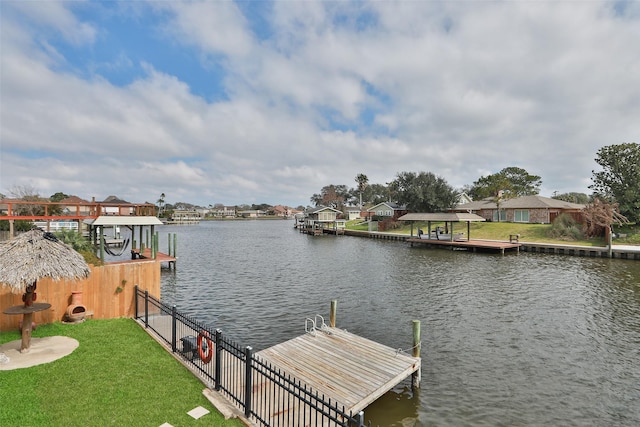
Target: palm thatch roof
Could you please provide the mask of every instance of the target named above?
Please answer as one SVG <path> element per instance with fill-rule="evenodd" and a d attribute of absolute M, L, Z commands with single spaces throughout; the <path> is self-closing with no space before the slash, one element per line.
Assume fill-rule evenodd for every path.
<path fill-rule="evenodd" d="M 9 286 L 14 293 L 25 292 L 27 286 L 33 284 L 40 278 L 49 277 L 56 281 L 64 278 L 74 278 L 79 279 L 88 277 L 90 273 L 89 267 L 82 256 L 70 246 L 58 240 L 53 234 L 37 229 L 33 229 L 18 236 L 11 240 L 0 242 L 0 283 Z"/>

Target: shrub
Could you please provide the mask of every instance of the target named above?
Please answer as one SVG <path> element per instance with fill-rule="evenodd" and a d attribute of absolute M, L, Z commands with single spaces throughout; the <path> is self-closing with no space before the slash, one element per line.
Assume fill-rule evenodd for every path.
<path fill-rule="evenodd" d="M 548 234 L 551 238 L 570 241 L 580 240 L 584 237 L 581 228 L 571 216 L 566 214 L 560 214 L 553 222 Z"/>
<path fill-rule="evenodd" d="M 71 247 L 82 255 L 87 263 L 98 266 L 103 264 L 102 260 L 96 256 L 94 248 L 91 242 L 79 233 L 73 230 L 62 230 L 54 233 L 57 238 L 63 242 L 71 246 Z"/>

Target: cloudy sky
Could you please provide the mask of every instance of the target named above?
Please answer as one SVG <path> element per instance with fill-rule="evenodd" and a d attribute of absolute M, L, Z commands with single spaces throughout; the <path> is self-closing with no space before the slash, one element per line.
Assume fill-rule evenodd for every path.
<path fill-rule="evenodd" d="M 543 178 L 542 196 L 574 191 L 587 193 L 599 147 L 640 140 L 640 2 L 634 1 L 276 1 L 204 1 L 67 2 L 1 0 L 0 193 L 7 195 L 16 187 L 30 187 L 47 197 L 58 191 L 100 201 L 111 194 L 132 202 L 154 202 L 165 192 L 167 203 L 186 202 L 203 205 L 257 203 L 307 205 L 311 196 L 329 183 L 356 187 L 355 176 L 363 172 L 371 183 L 386 184 L 399 172 L 434 172 L 456 188 L 513 165 Z"/>

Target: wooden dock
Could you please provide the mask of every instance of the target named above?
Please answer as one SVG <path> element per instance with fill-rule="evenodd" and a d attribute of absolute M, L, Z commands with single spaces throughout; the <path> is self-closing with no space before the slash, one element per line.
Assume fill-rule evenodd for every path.
<path fill-rule="evenodd" d="M 415 372 L 420 371 L 421 359 L 343 330 L 331 327 L 325 327 L 255 353 L 256 356 L 291 375 L 332 401 L 344 406 L 347 412 L 356 413 L 364 409 L 381 396 Z"/>
<path fill-rule="evenodd" d="M 329 401 L 346 412 L 356 414 L 414 373 L 419 376 L 421 367 L 421 358 L 411 356 L 403 352 L 337 328 L 326 326 L 323 321 L 321 326 L 295 338 L 254 353 L 253 357 L 300 382 L 303 386 L 324 397 L 323 401 Z M 262 407 L 262 416 L 272 425 L 288 426 L 291 419 L 296 419 L 309 408 L 301 408 L 301 401 L 286 393 L 274 392 L 278 387 L 273 381 L 262 375 L 254 375 L 252 387 L 252 402 L 264 402 L 268 395 L 268 405 Z M 244 367 L 239 360 L 232 358 L 221 367 L 223 379 L 231 380 L 226 387 L 239 393 L 245 389 Z M 158 333 L 145 329 L 165 347 L 170 348 L 157 334 L 170 338 L 172 317 L 161 313 L 149 315 L 149 324 Z M 320 427 L 328 424 L 328 420 L 321 417 L 309 421 L 308 427 Z M 197 336 L 198 330 L 180 328 L 181 334 Z M 206 370 L 205 365 L 197 356 L 190 363 Z M 193 373 L 205 380 L 201 371 L 192 369 Z M 236 401 L 229 399 L 229 403 L 241 409 Z M 183 352 L 182 343 L 177 350 Z M 189 368 L 189 361 L 182 361 Z"/>
<path fill-rule="evenodd" d="M 522 244 L 517 242 L 496 241 L 486 240 L 465 240 L 455 241 L 431 239 L 410 238 L 405 240 L 413 245 L 418 244 L 427 245 L 435 247 L 446 247 L 452 249 L 462 249 L 475 251 L 498 251 L 503 254 L 508 250 L 515 250 L 517 254 Z"/>
<path fill-rule="evenodd" d="M 174 269 L 176 264 L 177 258 L 161 252 L 156 252 L 155 260 L 162 263 L 167 262 L 169 268 L 173 267 Z M 139 259 L 154 259 L 150 248 L 145 248 L 142 252 L 138 249 L 132 249 L 131 252 L 132 256 L 132 260 Z"/>

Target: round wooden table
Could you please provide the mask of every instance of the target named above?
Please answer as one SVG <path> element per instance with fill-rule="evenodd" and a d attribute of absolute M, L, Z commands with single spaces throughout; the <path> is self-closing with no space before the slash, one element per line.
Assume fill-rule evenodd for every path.
<path fill-rule="evenodd" d="M 48 309 L 52 306 L 48 303 L 33 303 L 29 306 L 22 305 L 14 306 L 4 310 L 3 313 L 9 315 L 30 314 Z"/>

